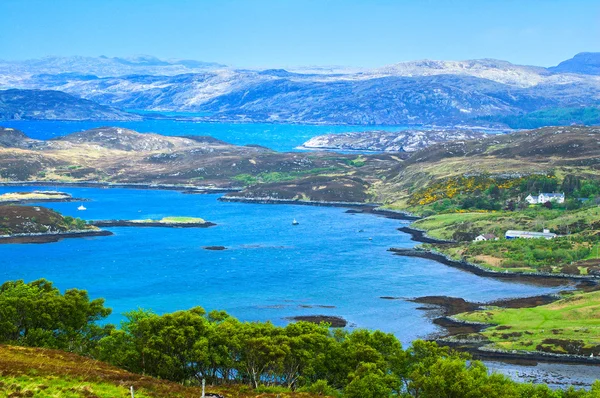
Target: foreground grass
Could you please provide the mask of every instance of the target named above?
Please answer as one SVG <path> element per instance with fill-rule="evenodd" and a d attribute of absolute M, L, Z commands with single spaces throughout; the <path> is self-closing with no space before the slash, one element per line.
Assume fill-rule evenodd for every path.
<path fill-rule="evenodd" d="M 201 388 L 189 386 L 131 373 L 105 363 L 62 351 L 45 349 L 0 345 L 0 396 L 15 397 L 59 397 L 63 398 L 80 397 L 98 397 L 102 398 L 129 397 L 129 388 L 133 385 L 136 398 L 196 398 L 201 396 Z M 305 393 L 293 393 L 285 390 L 262 394 L 245 385 L 235 385 L 231 386 L 207 386 L 207 391 L 224 395 L 228 397 L 254 397 L 259 396 L 273 398 L 278 395 L 282 398 L 290 397 L 309 398 L 316 395 Z"/>
<path fill-rule="evenodd" d="M 600 355 L 600 291 L 588 293 L 577 293 L 550 304 L 531 308 L 511 309 L 488 309 L 460 314 L 456 318 L 467 321 L 484 323 L 495 325 L 479 333 L 489 339 L 495 348 L 510 350 L 543 351 L 564 354 L 591 355 Z"/>
<path fill-rule="evenodd" d="M 119 386 L 102 382 L 95 382 L 87 381 L 75 378 L 46 376 L 38 376 L 26 375 L 28 376 L 6 377 L 0 377 L 0 392 L 2 396 L 13 397 L 29 397 L 52 398 L 58 397 L 65 398 L 94 397 L 127 397 L 130 392 L 128 388 L 124 386 Z M 135 396 L 141 398 L 152 397 L 143 391 L 136 391 Z"/>

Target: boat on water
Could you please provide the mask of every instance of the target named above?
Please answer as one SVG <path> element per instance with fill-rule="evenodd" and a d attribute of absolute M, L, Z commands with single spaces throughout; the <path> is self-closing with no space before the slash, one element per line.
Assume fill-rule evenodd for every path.
<path fill-rule="evenodd" d="M 86 207 L 83 206 L 83 204 L 81 205 L 76 209 L 80 211 L 86 210 Z"/>
<path fill-rule="evenodd" d="M 299 222 L 295 219 L 293 219 L 292 224 L 293 225 L 299 225 Z"/>

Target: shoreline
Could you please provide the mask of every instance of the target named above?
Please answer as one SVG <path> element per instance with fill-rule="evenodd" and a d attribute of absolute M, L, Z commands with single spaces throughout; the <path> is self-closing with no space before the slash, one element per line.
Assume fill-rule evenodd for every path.
<path fill-rule="evenodd" d="M 20 234 L 8 235 L 0 236 L 0 244 L 8 244 L 49 243 L 57 242 L 63 239 L 70 238 L 92 237 L 101 236 L 109 236 L 114 235 L 112 232 L 104 230 L 96 230 L 92 231 L 82 230 L 75 230 L 77 231 L 54 233 L 42 233 Z"/>
<path fill-rule="evenodd" d="M 381 203 L 350 202 L 342 201 L 318 201 L 308 200 L 282 199 L 268 197 L 250 198 L 246 197 L 222 196 L 217 200 L 225 202 L 250 203 L 259 204 L 278 204 L 301 205 L 313 206 L 334 207 L 340 207 L 345 208 L 356 214 L 370 214 L 379 215 L 391 219 L 410 221 L 421 219 L 421 217 L 415 216 L 410 213 L 383 208 Z"/>
<path fill-rule="evenodd" d="M 76 187 L 105 188 L 114 188 L 162 190 L 172 190 L 179 191 L 183 193 L 197 194 L 212 193 L 220 193 L 239 192 L 244 188 L 236 187 L 226 188 L 228 187 L 198 186 L 186 184 L 164 184 L 142 183 L 117 183 L 93 181 L 68 182 L 62 181 L 41 181 L 33 180 L 31 181 L 6 181 L 0 182 L 0 187 L 4 186 L 8 187 L 13 186 L 17 187 L 34 186 L 53 186 Z"/>
<path fill-rule="evenodd" d="M 81 198 L 74 198 L 52 199 L 31 199 L 17 200 L 19 199 L 14 200 L 0 201 L 0 205 L 24 204 L 37 203 L 55 203 L 78 202 L 89 202 L 91 199 Z"/>
<path fill-rule="evenodd" d="M 452 241 L 439 239 L 428 236 L 425 230 L 418 229 L 408 226 L 397 228 L 398 231 L 409 234 L 411 236 L 411 240 L 422 243 L 427 243 L 444 244 L 455 243 Z"/>
<path fill-rule="evenodd" d="M 224 202 L 252 203 L 259 204 L 282 204 L 305 205 L 315 206 L 355 208 L 357 207 L 362 208 L 376 208 L 382 204 L 376 203 L 350 202 L 340 201 L 305 201 L 290 199 L 280 199 L 268 197 L 251 198 L 243 197 L 222 196 L 217 200 Z"/>
<path fill-rule="evenodd" d="M 143 222 L 132 220 L 99 220 L 97 221 L 90 221 L 89 224 L 98 227 L 155 227 L 178 228 L 206 228 L 218 225 L 209 221 L 201 222 L 165 222 L 155 221 Z"/>
<path fill-rule="evenodd" d="M 514 363 L 522 365 L 536 365 L 540 362 L 570 365 L 577 365 L 600 366 L 600 358 L 568 354 L 561 354 L 547 353 L 539 351 L 505 351 L 476 346 L 476 343 L 470 343 L 466 341 L 447 341 L 435 339 L 433 341 L 442 346 L 446 346 L 462 352 L 467 352 L 471 354 L 474 359 L 493 361 L 508 363 Z"/>
<path fill-rule="evenodd" d="M 364 128 L 365 127 L 371 127 L 375 130 L 383 128 L 405 128 L 399 131 L 420 129 L 427 130 L 450 129 L 468 129 L 484 131 L 491 133 L 499 131 L 504 133 L 509 132 L 525 130 L 527 129 L 514 129 L 507 126 L 499 126 L 495 127 L 478 124 L 474 125 L 456 124 L 439 125 L 427 123 L 380 124 L 357 124 L 341 122 L 309 121 L 291 120 L 279 121 L 275 121 L 268 119 L 263 120 L 259 119 L 233 118 L 225 116 L 216 118 L 209 116 L 184 116 L 180 115 L 172 116 L 164 115 L 160 113 L 162 111 L 151 111 L 158 114 L 138 113 L 135 111 L 125 111 L 129 114 L 142 117 L 139 119 L 58 119 L 0 119 L 0 123 L 5 122 L 9 123 L 16 122 L 37 122 L 41 121 L 48 122 L 115 122 L 119 123 L 138 122 L 145 122 L 151 120 L 166 120 L 188 122 L 196 123 L 197 122 L 209 124 L 254 124 L 277 125 L 308 126 L 344 126 Z M 347 132 L 361 132 L 351 130 Z"/>
<path fill-rule="evenodd" d="M 522 279 L 531 282 L 536 279 L 541 280 L 554 280 L 577 281 L 600 281 L 600 276 L 568 275 L 570 274 L 552 274 L 539 272 L 533 273 L 517 273 L 503 272 L 490 270 L 476 264 L 462 260 L 455 260 L 441 253 L 429 250 L 414 248 L 389 248 L 388 251 L 393 252 L 395 255 L 428 259 L 436 261 L 448 266 L 460 269 L 474 274 L 479 276 L 500 278 L 517 280 Z"/>

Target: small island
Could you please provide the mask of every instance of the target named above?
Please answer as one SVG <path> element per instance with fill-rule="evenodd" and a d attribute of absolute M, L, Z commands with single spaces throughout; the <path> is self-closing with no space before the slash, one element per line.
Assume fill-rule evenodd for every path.
<path fill-rule="evenodd" d="M 87 223 L 81 219 L 68 216 L 63 216 L 59 213 L 53 210 L 39 206 L 0 205 L 0 243 L 46 243 L 55 242 L 64 238 L 99 236 L 113 235 L 110 231 L 105 231 Z"/>
<path fill-rule="evenodd" d="M 308 322 L 317 324 L 326 323 L 330 324 L 330 327 L 337 328 L 342 328 L 347 326 L 348 322 L 343 318 L 338 316 L 320 315 L 304 315 L 302 316 L 297 316 L 286 318 L 286 319 L 298 322 L 300 321 L 304 322 Z"/>
<path fill-rule="evenodd" d="M 90 224 L 99 227 L 121 227 L 125 226 L 130 227 L 159 227 L 182 228 L 205 228 L 217 225 L 216 224 L 205 220 L 201 218 L 191 217 L 165 217 L 159 220 L 148 219 L 138 220 L 106 220 L 90 221 Z"/>
<path fill-rule="evenodd" d="M 13 192 L 5 193 L 0 195 L 0 204 L 16 203 L 20 204 L 36 202 L 36 203 L 47 202 L 64 202 L 85 201 L 85 199 L 74 198 L 68 193 L 56 191 L 43 191 L 35 190 L 37 191 L 23 192 Z"/>

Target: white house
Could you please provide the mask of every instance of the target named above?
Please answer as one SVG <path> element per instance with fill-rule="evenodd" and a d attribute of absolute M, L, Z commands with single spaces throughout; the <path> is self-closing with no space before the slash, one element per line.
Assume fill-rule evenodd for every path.
<path fill-rule="evenodd" d="M 473 240 L 477 242 L 480 241 L 497 240 L 497 237 L 493 234 L 483 234 L 478 236 Z"/>
<path fill-rule="evenodd" d="M 564 193 L 541 193 L 536 196 L 528 195 L 525 199 L 528 203 L 533 204 L 542 204 L 548 202 L 564 203 L 565 199 Z"/>
<path fill-rule="evenodd" d="M 533 196 L 530 194 L 524 199 L 530 204 L 537 204 L 538 202 L 538 196 Z"/>

